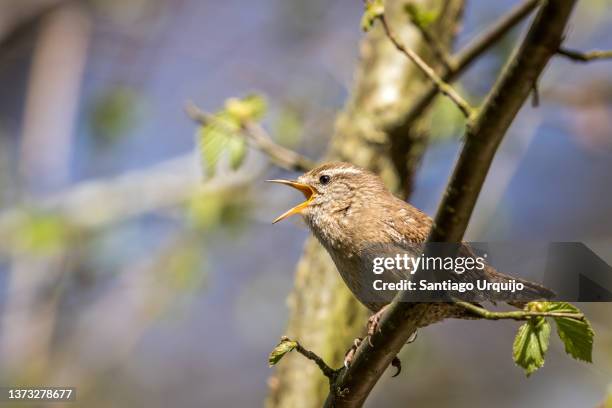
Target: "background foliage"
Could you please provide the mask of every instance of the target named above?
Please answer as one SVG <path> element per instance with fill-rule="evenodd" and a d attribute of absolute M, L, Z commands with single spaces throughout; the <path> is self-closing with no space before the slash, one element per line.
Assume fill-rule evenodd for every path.
<path fill-rule="evenodd" d="M 332 131 L 334 114 L 346 98 L 357 56 L 362 4 L 357 1 L 258 0 L 254 2 L 170 1 L 45 1 L 0 2 L 0 251 L 0 384 L 76 385 L 80 406 L 198 406 L 249 406 L 265 398 L 269 350 L 283 332 L 286 318 L 285 298 L 290 289 L 295 264 L 308 231 L 297 222 L 273 227 L 268 222 L 297 197 L 288 191 L 268 187 L 262 180 L 285 175 L 225 128 L 238 128 L 245 118 L 260 120 L 280 145 L 293 147 L 312 158 L 319 158 Z M 475 240 L 582 240 L 612 263 L 609 174 L 612 169 L 612 85 L 607 62 L 577 65 L 559 57 L 540 81 L 541 107 L 524 107 L 503 146 L 486 184 L 467 238 Z M 598 337 L 590 366 L 565 358 L 547 358 L 546 366 L 527 380 L 506 356 L 518 325 L 453 321 L 424 330 L 412 347 L 403 349 L 404 374 L 380 386 L 370 402 L 372 406 L 400 401 L 407 393 L 417 406 L 473 406 L 476 393 L 482 406 L 594 406 L 603 400 L 612 378 L 612 337 L 608 305 L 579 305 L 590 318 Z M 433 213 L 458 147 L 463 119 L 446 100 L 440 99 L 431 118 L 431 131 L 436 143 L 428 151 L 418 178 L 413 204 Z M 612 14 L 609 1 L 590 0 L 579 3 L 567 40 L 574 49 L 610 48 Z M 487 91 L 518 32 L 471 68 L 458 87 L 474 101 Z M 458 46 L 464 43 L 515 2 L 469 1 Z M 217 114 L 220 123 L 198 126 L 182 111 L 188 99 Z M 564 345 L 553 336 L 538 350 L 564 354 Z M 578 343 L 567 352 L 589 360 Z M 559 336 L 573 328 L 557 321 Z"/>

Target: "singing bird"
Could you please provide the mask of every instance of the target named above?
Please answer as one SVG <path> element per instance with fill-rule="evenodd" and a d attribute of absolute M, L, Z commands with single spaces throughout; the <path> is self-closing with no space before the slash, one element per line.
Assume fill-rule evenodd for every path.
<path fill-rule="evenodd" d="M 414 244 L 424 244 L 432 226 L 432 219 L 423 212 L 392 194 L 376 174 L 352 164 L 340 162 L 332 162 L 321 165 L 293 180 L 268 180 L 292 187 L 302 192 L 306 200 L 276 218 L 275 223 L 295 214 L 300 214 L 312 232 L 330 255 L 345 283 L 359 301 L 374 313 L 368 324 L 368 333 L 372 334 L 384 309 L 391 299 L 376 299 L 372 291 L 364 290 L 364 282 L 368 282 L 367 276 L 372 276 L 371 257 L 366 257 L 372 244 L 387 246 L 391 248 L 411 250 Z M 468 280 L 485 279 L 489 282 L 505 283 L 513 281 L 522 283 L 524 287 L 518 298 L 506 293 L 498 294 L 497 298 L 489 292 L 475 300 L 504 301 L 516 305 L 525 300 L 545 299 L 554 296 L 553 292 L 535 283 L 502 274 L 487 264 L 483 270 L 461 274 L 451 273 L 448 277 L 458 280 Z M 447 317 L 457 317 L 469 315 L 465 310 L 451 303 L 435 303 L 430 309 L 429 313 L 419 325 L 423 326 Z M 394 270 L 390 279 L 410 278 L 409 274 Z M 466 244 L 462 244 L 458 252 L 473 255 L 472 251 Z"/>

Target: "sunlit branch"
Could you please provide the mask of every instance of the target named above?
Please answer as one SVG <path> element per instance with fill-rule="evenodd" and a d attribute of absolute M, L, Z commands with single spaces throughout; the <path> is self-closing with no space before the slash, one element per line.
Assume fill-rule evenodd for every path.
<path fill-rule="evenodd" d="M 382 23 L 385 33 L 397 49 L 411 60 L 432 82 L 440 92 L 450 98 L 466 117 L 470 118 L 473 112 L 473 108 L 469 104 L 453 87 L 446 82 L 417 54 L 409 48 L 405 47 L 390 28 L 384 15 L 378 17 Z"/>
<path fill-rule="evenodd" d="M 531 311 L 521 310 L 505 312 L 493 312 L 468 302 L 457 301 L 456 304 L 464 308 L 475 315 L 484 319 L 491 320 L 511 319 L 514 320 L 527 320 L 533 317 L 546 317 L 569 318 L 580 320 L 584 320 L 585 316 L 581 313 L 554 312 L 546 311 Z"/>
<path fill-rule="evenodd" d="M 273 163 L 288 170 L 306 172 L 314 167 L 314 162 L 294 151 L 275 143 L 265 130 L 260 124 L 253 121 L 247 121 L 241 124 L 241 134 L 259 150 L 268 156 Z M 188 102 L 185 109 L 190 118 L 202 125 L 208 124 L 212 122 L 221 127 L 227 127 L 226 123 L 218 119 L 212 114 L 199 109 L 195 104 Z"/>

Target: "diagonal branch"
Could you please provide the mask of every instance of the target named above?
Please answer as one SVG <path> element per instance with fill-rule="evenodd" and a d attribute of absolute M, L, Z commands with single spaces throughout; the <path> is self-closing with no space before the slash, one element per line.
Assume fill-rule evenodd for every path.
<path fill-rule="evenodd" d="M 248 121 L 241 124 L 241 132 L 256 148 L 265 154 L 278 166 L 288 170 L 305 172 L 313 168 L 315 164 L 309 159 L 292 150 L 286 148 L 274 142 L 261 125 L 253 121 Z M 188 102 L 185 108 L 186 112 L 190 118 L 202 125 L 213 122 L 222 127 L 228 127 L 225 123 L 219 120 L 213 115 L 200 109 L 193 102 Z"/>
<path fill-rule="evenodd" d="M 387 36 L 398 50 L 410 59 L 432 82 L 440 92 L 450 98 L 466 117 L 470 118 L 473 112 L 473 108 L 469 104 L 453 87 L 446 82 L 417 54 L 412 50 L 404 46 L 390 28 L 384 15 L 381 15 L 379 18 L 383 26 L 385 32 Z"/>
<path fill-rule="evenodd" d="M 558 54 L 577 62 L 582 62 L 584 63 L 597 60 L 612 59 L 612 50 L 605 50 L 607 51 L 600 50 L 596 50 L 585 52 L 574 50 L 567 49 L 562 47 L 559 47 Z"/>
<path fill-rule="evenodd" d="M 558 51 L 568 19 L 576 1 L 567 0 L 549 0 L 543 5 L 521 45 L 512 56 L 474 119 L 472 126 L 468 127 L 464 146 L 437 213 L 433 227 L 427 242 L 460 242 L 497 149 L 508 128 L 529 95 L 533 84 L 540 75 L 551 58 Z M 362 342 L 350 367 L 341 372 L 334 385 L 334 389 L 349 390 L 340 394 L 330 393 L 326 402 L 326 407 L 361 407 L 384 371 L 417 328 L 417 324 L 427 314 L 430 304 L 410 303 L 411 295 L 408 291 L 398 294 L 381 318 L 378 331 L 373 334 L 370 342 Z"/>

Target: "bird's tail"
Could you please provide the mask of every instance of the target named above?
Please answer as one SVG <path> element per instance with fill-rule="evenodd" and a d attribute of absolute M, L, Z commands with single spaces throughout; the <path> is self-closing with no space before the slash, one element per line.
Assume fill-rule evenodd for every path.
<path fill-rule="evenodd" d="M 490 300 L 497 301 L 502 301 L 512 305 L 520 307 L 530 301 L 545 300 L 550 300 L 556 296 L 555 292 L 538 283 L 523 279 L 509 276 L 501 273 L 492 268 L 490 268 L 488 276 L 491 282 L 508 283 L 513 281 L 517 290 L 513 292 L 511 291 L 493 292 Z M 522 289 L 518 290 L 519 286 Z"/>

